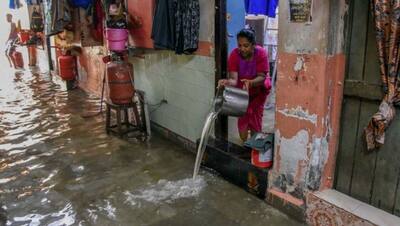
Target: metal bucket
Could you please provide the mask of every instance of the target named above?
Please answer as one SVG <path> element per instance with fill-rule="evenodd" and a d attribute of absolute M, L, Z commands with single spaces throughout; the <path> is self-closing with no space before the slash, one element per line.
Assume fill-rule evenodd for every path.
<path fill-rule="evenodd" d="M 222 93 L 218 91 L 216 98 L 215 96 L 214 105 L 215 111 L 220 113 L 221 114 L 225 115 L 238 117 L 242 116 L 247 112 L 247 108 L 249 103 L 249 96 L 247 91 L 242 89 L 231 87 L 225 87 L 225 88 Z"/>

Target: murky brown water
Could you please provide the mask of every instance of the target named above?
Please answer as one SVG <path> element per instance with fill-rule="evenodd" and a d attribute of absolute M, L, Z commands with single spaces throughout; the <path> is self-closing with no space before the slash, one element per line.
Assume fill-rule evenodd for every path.
<path fill-rule="evenodd" d="M 28 71 L 18 73 L 9 72 L 1 74 L 0 97 L 0 224 L 13 225 L 172 225 L 264 225 L 300 225 L 246 192 L 205 171 L 200 172 L 201 176 L 195 181 L 190 180 L 195 156 L 164 139 L 154 135 L 150 143 L 143 143 L 133 140 L 125 141 L 105 134 L 102 116 L 85 119 L 80 116 L 88 109 L 97 109 L 98 99 L 85 95 L 82 91 L 76 90 L 69 92 L 62 91 L 59 86 L 52 83 L 50 77 L 45 73 L 32 73 Z"/>

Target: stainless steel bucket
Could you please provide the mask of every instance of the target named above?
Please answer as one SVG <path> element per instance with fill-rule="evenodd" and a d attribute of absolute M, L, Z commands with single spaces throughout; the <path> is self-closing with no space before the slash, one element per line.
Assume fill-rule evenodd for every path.
<path fill-rule="evenodd" d="M 240 89 L 233 87 L 225 87 L 222 93 L 218 91 L 214 101 L 214 107 L 215 111 L 220 113 L 221 114 L 225 115 L 238 117 L 242 116 L 246 113 L 249 101 L 249 96 L 247 91 L 242 89 Z"/>

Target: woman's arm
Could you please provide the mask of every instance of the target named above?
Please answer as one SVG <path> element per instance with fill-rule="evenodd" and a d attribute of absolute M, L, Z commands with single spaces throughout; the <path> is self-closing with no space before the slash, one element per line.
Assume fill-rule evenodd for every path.
<path fill-rule="evenodd" d="M 264 83 L 266 77 L 265 73 L 257 73 L 257 75 L 254 79 L 248 80 L 250 79 L 244 79 L 240 80 L 244 83 L 244 88 L 248 90 L 252 87 L 262 86 Z"/>
<path fill-rule="evenodd" d="M 257 77 L 252 80 L 251 81 L 251 86 L 254 87 L 260 86 L 264 84 L 264 81 L 266 77 L 266 75 L 263 71 L 262 73 L 257 73 Z"/>
<path fill-rule="evenodd" d="M 235 86 L 237 85 L 238 73 L 239 72 L 229 72 L 229 78 L 227 79 L 223 79 L 219 80 L 218 85 L 218 87 L 223 86 Z"/>

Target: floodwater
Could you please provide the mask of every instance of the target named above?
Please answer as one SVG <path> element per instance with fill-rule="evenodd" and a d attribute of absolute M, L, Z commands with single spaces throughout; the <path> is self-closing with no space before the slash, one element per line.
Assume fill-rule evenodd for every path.
<path fill-rule="evenodd" d="M 67 92 L 51 82 L 51 78 L 47 73 L 26 71 L 16 72 L 3 68 L 1 73 L 0 92 L 0 225 L 150 225 L 154 226 L 179 225 L 235 226 L 296 225 L 300 224 L 255 197 L 208 171 L 202 170 L 195 180 L 191 180 L 195 155 L 156 135 L 147 143 L 134 140 L 123 140 L 105 134 L 104 119 L 101 115 L 89 119 L 80 116 L 89 110 L 94 111 L 98 108 L 99 100 L 78 90 Z"/>

